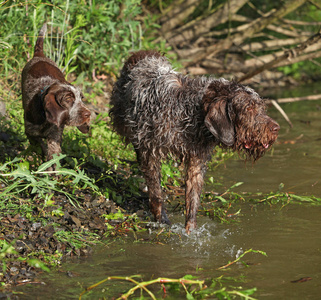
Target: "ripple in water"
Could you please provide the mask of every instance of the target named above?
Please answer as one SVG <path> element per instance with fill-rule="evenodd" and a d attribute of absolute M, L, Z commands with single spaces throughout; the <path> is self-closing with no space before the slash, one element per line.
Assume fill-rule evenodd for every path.
<path fill-rule="evenodd" d="M 193 253 L 198 256 L 216 256 L 221 257 L 222 255 L 227 256 L 232 259 L 237 258 L 243 251 L 241 247 L 240 249 L 233 243 L 233 239 L 231 239 L 232 233 L 230 229 L 226 229 L 220 228 L 213 222 L 207 222 L 200 226 L 195 230 L 191 231 L 189 235 L 186 233 L 185 228 L 183 223 L 176 223 L 172 225 L 170 229 L 174 234 L 169 241 L 172 246 L 172 250 L 176 251 L 180 251 L 182 253 L 186 253 L 186 255 L 192 255 Z"/>

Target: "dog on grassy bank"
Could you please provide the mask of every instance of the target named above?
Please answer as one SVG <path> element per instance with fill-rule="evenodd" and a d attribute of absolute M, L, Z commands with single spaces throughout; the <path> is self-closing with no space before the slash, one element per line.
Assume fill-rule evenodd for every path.
<path fill-rule="evenodd" d="M 138 51 L 128 58 L 113 89 L 111 100 L 112 107 L 110 113 L 111 118 L 115 131 L 124 137 L 127 143 L 132 143 L 136 152 L 138 161 L 145 178 L 149 193 L 150 209 L 157 221 L 170 224 L 164 207 L 160 182 L 160 173 L 161 161 L 167 158 L 169 154 L 175 156 L 183 162 L 186 168 L 185 189 L 186 217 L 185 227 L 187 232 L 196 228 L 196 216 L 200 201 L 200 197 L 206 169 L 206 162 L 210 159 L 213 148 L 217 145 L 239 152 L 245 153 L 248 158 L 255 160 L 259 159 L 274 142 L 278 135 L 279 125 L 267 115 L 264 100 L 252 89 L 232 81 L 202 77 L 192 78 L 176 72 L 172 67 L 167 58 L 155 51 Z"/>
<path fill-rule="evenodd" d="M 83 96 L 80 90 L 66 81 L 64 76 L 55 63 L 44 55 L 43 50 L 43 43 L 45 34 L 48 26 L 44 24 L 40 31 L 35 45 L 33 58 L 26 64 L 22 72 L 22 97 L 24 113 L 25 132 L 29 140 L 31 145 L 40 145 L 44 156 L 46 160 L 52 159 L 53 155 L 61 153 L 61 146 L 63 130 L 66 125 L 75 126 L 82 132 L 86 134 L 89 130 L 89 126 L 91 113 L 85 106 L 82 100 Z"/>

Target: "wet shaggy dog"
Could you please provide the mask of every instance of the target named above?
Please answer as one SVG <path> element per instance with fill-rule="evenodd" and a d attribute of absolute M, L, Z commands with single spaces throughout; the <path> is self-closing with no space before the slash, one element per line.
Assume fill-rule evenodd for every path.
<path fill-rule="evenodd" d="M 43 41 L 47 27 L 45 23 L 40 32 L 34 48 L 34 57 L 27 63 L 22 72 L 22 97 L 24 113 L 25 132 L 29 140 L 31 145 L 40 145 L 44 156 L 48 160 L 52 159 L 53 154 L 59 154 L 61 151 L 62 133 L 66 125 L 77 126 L 80 131 L 84 133 L 88 133 L 91 114 L 82 101 L 83 96 L 80 90 L 66 81 L 63 74 L 58 68 L 55 62 L 46 57 L 43 52 Z M 45 139 L 46 143 L 42 140 Z"/>
<path fill-rule="evenodd" d="M 172 67 L 167 58 L 155 51 L 140 51 L 135 53 L 127 60 L 113 89 L 111 100 L 112 107 L 110 113 L 115 131 L 124 137 L 127 143 L 131 142 L 135 149 L 140 166 L 145 178 L 149 193 L 150 209 L 157 221 L 170 224 L 163 205 L 160 177 L 161 161 L 167 158 L 169 154 L 175 156 L 184 162 L 186 170 L 185 187 L 186 219 L 185 227 L 188 232 L 196 227 L 196 216 L 200 201 L 200 197 L 206 168 L 206 162 L 210 159 L 213 148 L 217 145 L 239 152 L 244 152 L 248 158 L 255 160 L 261 157 L 277 138 L 279 125 L 266 114 L 265 103 L 255 91 L 243 85 L 223 79 L 205 78 L 206 77 L 191 78 L 176 72 Z"/>

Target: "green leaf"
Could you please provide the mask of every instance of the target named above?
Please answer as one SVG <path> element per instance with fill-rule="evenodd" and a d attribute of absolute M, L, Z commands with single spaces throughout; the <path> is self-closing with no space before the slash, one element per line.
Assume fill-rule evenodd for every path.
<path fill-rule="evenodd" d="M 56 169 L 59 169 L 61 165 L 60 164 L 60 160 L 66 157 L 66 155 L 62 154 L 58 156 L 59 155 L 54 154 L 52 159 L 51 160 L 46 162 L 39 166 L 38 170 L 34 173 L 41 173 L 45 171 L 53 165 L 56 164 Z"/>
<path fill-rule="evenodd" d="M 105 215 L 107 214 L 105 214 L 101 216 L 105 217 L 106 220 L 120 220 L 118 219 L 122 220 L 126 217 L 124 215 L 119 209 L 117 213 L 112 213 Z"/>
<path fill-rule="evenodd" d="M 42 269 L 43 271 L 50 272 L 50 269 L 41 261 L 37 259 L 31 259 L 27 260 L 27 261 L 30 266 L 31 266 Z"/>
<path fill-rule="evenodd" d="M 188 292 L 186 292 L 186 299 L 191 300 L 195 300 L 195 298 Z"/>
<path fill-rule="evenodd" d="M 17 157 L 15 158 L 11 161 L 6 163 L 1 166 L 0 167 L 0 171 L 2 171 L 6 169 L 8 165 L 16 163 L 16 162 L 21 160 L 22 159 Z M 0 175 L 2 175 L 1 173 Z"/>
<path fill-rule="evenodd" d="M 229 188 L 228 191 L 243 184 L 245 182 L 240 182 L 236 183 Z"/>
<path fill-rule="evenodd" d="M 223 203 L 227 203 L 227 200 L 220 196 L 219 196 L 214 197 L 218 199 Z"/>

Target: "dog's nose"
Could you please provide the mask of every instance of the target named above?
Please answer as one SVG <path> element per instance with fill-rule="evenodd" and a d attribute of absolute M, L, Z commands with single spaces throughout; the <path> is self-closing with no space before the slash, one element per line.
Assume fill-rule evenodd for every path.
<path fill-rule="evenodd" d="M 90 118 L 91 114 L 91 112 L 90 111 L 86 109 L 87 110 L 84 110 L 83 114 L 84 118 Z"/>
<path fill-rule="evenodd" d="M 276 133 L 280 130 L 280 126 L 276 123 L 273 123 L 271 127 L 270 125 L 270 128 L 271 132 Z"/>

